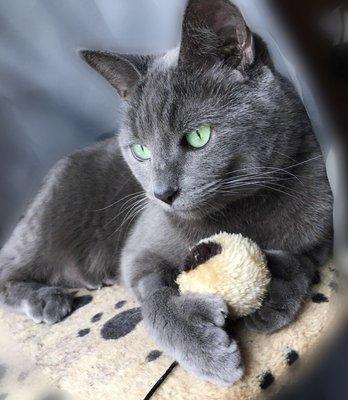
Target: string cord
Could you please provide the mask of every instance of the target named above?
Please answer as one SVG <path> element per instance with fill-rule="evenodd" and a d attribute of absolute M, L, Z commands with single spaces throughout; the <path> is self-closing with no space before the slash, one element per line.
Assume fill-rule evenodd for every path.
<path fill-rule="evenodd" d="M 172 371 L 178 364 L 178 362 L 174 361 L 165 372 L 158 380 L 148 393 L 143 400 L 150 400 L 157 390 L 165 380 Z"/>

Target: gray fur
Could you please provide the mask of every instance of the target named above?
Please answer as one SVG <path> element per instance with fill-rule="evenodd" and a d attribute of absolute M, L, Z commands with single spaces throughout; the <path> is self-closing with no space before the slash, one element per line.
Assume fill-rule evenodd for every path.
<path fill-rule="evenodd" d="M 112 83 L 125 99 L 123 128 L 117 137 L 64 158 L 50 172 L 41 190 L 0 254 L 0 299 L 3 304 L 24 312 L 35 321 L 56 322 L 70 312 L 72 297 L 60 287 L 97 287 L 115 282 L 120 264 L 122 281 L 134 294 L 141 305 L 146 326 L 161 347 L 178 360 L 184 368 L 202 378 L 218 384 L 232 384 L 242 376 L 243 368 L 237 342 L 224 331 L 226 304 L 214 296 L 178 295 L 175 278 L 189 248 L 201 239 L 221 231 L 240 233 L 255 240 L 265 251 L 273 277 L 268 296 L 260 310 L 245 319 L 247 326 L 260 332 L 271 332 L 281 328 L 293 320 L 307 294 L 315 269 L 330 257 L 332 242 L 332 198 L 321 153 L 304 108 L 290 84 L 275 72 L 261 40 L 250 33 L 237 9 L 224 0 L 190 0 L 184 20 L 181 50 L 156 57 L 135 57 L 96 52 L 82 52 L 86 61 Z M 191 150 L 183 140 L 185 133 L 209 123 L 213 129 L 211 140 L 202 150 Z M 130 148 L 131 143 L 140 143 L 150 147 L 152 159 L 141 163 L 133 157 Z M 154 197 L 153 192 L 176 186 L 180 192 L 171 206 Z"/>

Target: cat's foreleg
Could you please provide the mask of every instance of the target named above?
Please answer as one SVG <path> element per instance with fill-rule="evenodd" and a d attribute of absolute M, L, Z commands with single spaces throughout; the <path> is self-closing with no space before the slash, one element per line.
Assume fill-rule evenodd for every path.
<path fill-rule="evenodd" d="M 104 237 L 110 233 L 103 231 L 103 218 L 108 219 L 103 212 L 89 211 L 102 208 L 109 203 L 105 189 L 106 180 L 116 190 L 121 174 L 117 174 L 118 169 L 110 167 L 106 160 L 102 169 L 103 153 L 100 145 L 93 148 L 78 152 L 62 159 L 51 169 L 38 193 L 0 252 L 0 305 L 25 314 L 35 322 L 56 323 L 71 312 L 73 298 L 63 287 L 94 289 L 113 282 L 117 274 L 116 242 L 107 243 Z M 108 168 L 115 169 L 114 181 L 111 180 Z M 94 159 L 98 159 L 98 169 L 94 163 Z"/>
<path fill-rule="evenodd" d="M 241 378 L 244 372 L 239 349 L 237 343 L 225 330 L 225 320 L 228 312 L 225 302 L 216 296 L 191 294 L 179 295 L 174 279 L 177 271 L 174 266 L 159 255 L 144 249 L 135 257 L 127 255 L 123 260 L 122 270 L 127 271 L 125 279 L 126 283 L 131 289 L 141 305 L 145 325 L 152 336 L 164 350 L 174 358 L 188 371 L 201 378 L 216 384 L 225 385 L 232 384 Z"/>

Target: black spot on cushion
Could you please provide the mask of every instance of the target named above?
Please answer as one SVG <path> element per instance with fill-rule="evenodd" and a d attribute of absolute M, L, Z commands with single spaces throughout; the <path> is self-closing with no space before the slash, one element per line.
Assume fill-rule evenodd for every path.
<path fill-rule="evenodd" d="M 103 313 L 99 313 L 95 314 L 91 319 L 91 322 L 94 323 L 100 321 L 101 317 L 102 319 Z"/>
<path fill-rule="evenodd" d="M 329 301 L 327 297 L 324 294 L 320 293 L 315 293 L 312 297 L 312 301 L 315 303 L 320 303 L 327 302 Z"/>
<path fill-rule="evenodd" d="M 146 360 L 148 362 L 154 361 L 155 360 L 161 356 L 162 354 L 162 352 L 158 350 L 154 350 L 152 351 L 147 355 Z"/>
<path fill-rule="evenodd" d="M 94 298 L 90 295 L 82 295 L 84 296 L 79 296 L 74 298 L 73 305 L 73 311 L 75 311 L 80 308 L 85 306 L 90 303 L 93 299 Z"/>
<path fill-rule="evenodd" d="M 0 400 L 4 400 L 7 399 L 8 395 L 8 393 L 1 393 L 0 396 Z"/>
<path fill-rule="evenodd" d="M 289 366 L 296 362 L 299 358 L 299 354 L 294 350 L 289 350 L 286 356 L 286 361 Z"/>
<path fill-rule="evenodd" d="M 312 280 L 312 285 L 316 285 L 320 283 L 321 281 L 321 277 L 319 271 L 317 270 L 314 275 L 313 279 Z"/>
<path fill-rule="evenodd" d="M 3 379 L 6 373 L 7 369 L 6 365 L 2 364 L 0 364 L 0 382 Z"/>
<path fill-rule="evenodd" d="M 18 375 L 17 380 L 18 382 L 22 382 L 26 379 L 29 374 L 27 371 L 24 371 L 22 372 Z"/>
<path fill-rule="evenodd" d="M 101 330 L 101 335 L 104 339 L 108 340 L 113 339 L 118 339 L 125 336 L 134 330 L 138 323 L 142 320 L 141 310 L 138 306 L 138 308 L 133 308 L 122 312 L 118 314 L 106 322 L 103 326 Z"/>
<path fill-rule="evenodd" d="M 86 329 L 83 329 L 79 331 L 78 332 L 78 337 L 83 337 L 90 333 L 90 329 L 88 328 L 84 328 Z"/>
<path fill-rule="evenodd" d="M 118 309 L 122 308 L 126 303 L 126 302 L 127 301 L 123 300 L 121 301 L 120 301 L 115 304 L 115 308 Z"/>
<path fill-rule="evenodd" d="M 272 373 L 269 371 L 265 371 L 259 378 L 259 385 L 262 390 L 264 390 L 268 388 L 274 381 L 274 377 Z"/>

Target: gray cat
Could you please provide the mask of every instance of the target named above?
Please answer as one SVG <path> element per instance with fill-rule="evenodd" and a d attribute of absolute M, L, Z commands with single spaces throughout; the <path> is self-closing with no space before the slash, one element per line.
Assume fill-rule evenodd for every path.
<path fill-rule="evenodd" d="M 2 304 L 23 312 L 35 322 L 56 323 L 71 312 L 73 297 L 61 287 L 86 287 L 91 289 L 115 283 L 119 278 L 132 292 L 141 305 L 146 326 L 159 345 L 195 375 L 217 384 L 232 384 L 243 375 L 243 366 L 237 343 L 224 329 L 227 310 L 225 303 L 217 297 L 190 294 L 179 296 L 175 281 L 179 266 L 183 263 L 189 248 L 201 239 L 221 231 L 241 233 L 253 239 L 264 249 L 273 278 L 269 288 L 269 294 L 260 310 L 244 319 L 248 327 L 261 332 L 270 332 L 282 328 L 293 320 L 307 294 L 316 269 L 330 257 L 332 244 L 332 198 L 321 153 L 304 108 L 290 84 L 275 71 L 262 40 L 250 32 L 237 8 L 224 0 L 189 0 L 185 14 L 181 47 L 163 55 L 139 57 L 83 50 L 82 57 L 113 85 L 124 100 L 124 118 L 122 131 L 114 138 L 63 158 L 49 173 L 41 189 L 0 254 L 0 299 Z"/>

